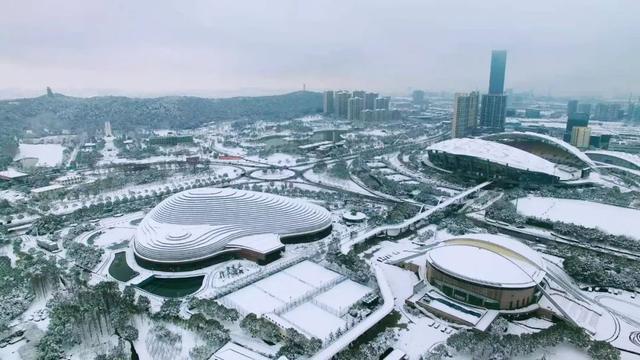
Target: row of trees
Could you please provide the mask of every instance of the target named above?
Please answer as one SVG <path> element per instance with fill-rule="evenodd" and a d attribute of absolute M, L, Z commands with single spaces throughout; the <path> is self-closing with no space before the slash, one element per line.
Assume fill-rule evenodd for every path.
<path fill-rule="evenodd" d="M 253 336 L 264 340 L 270 343 L 282 343 L 277 355 L 278 357 L 285 356 L 290 359 L 295 359 L 313 354 L 320 350 L 322 346 L 322 342 L 316 338 L 309 339 L 292 328 L 288 328 L 284 332 L 276 325 L 266 319 L 258 317 L 252 313 L 246 316 L 240 323 L 241 328 Z"/>
<path fill-rule="evenodd" d="M 369 266 L 366 261 L 359 257 L 356 251 L 352 250 L 345 254 L 340 251 L 340 240 L 338 237 L 334 237 L 328 244 L 325 260 L 334 266 L 338 267 L 339 272 L 347 274 L 351 278 L 363 284 L 372 284 L 375 277 L 371 271 Z"/>
<path fill-rule="evenodd" d="M 566 343 L 570 344 L 579 349 L 586 349 L 592 358 L 602 360 L 620 360 L 620 351 L 607 342 L 592 340 L 588 334 L 581 328 L 572 325 L 566 322 L 561 321 L 546 329 L 533 333 L 526 333 L 519 335 L 506 334 L 494 331 L 482 332 L 475 330 L 462 330 L 449 337 L 446 342 L 447 346 L 457 353 L 469 355 L 474 359 L 503 360 L 523 357 L 543 349 L 548 349 Z M 429 355 L 424 358 L 433 360 L 446 358 L 445 352 L 436 349 L 433 356 Z"/>
<path fill-rule="evenodd" d="M 637 261 L 617 256 L 579 249 L 562 246 L 559 252 L 565 255 L 563 266 L 568 274 L 579 282 L 596 286 L 611 287 L 633 290 L 640 287 L 640 265 Z"/>

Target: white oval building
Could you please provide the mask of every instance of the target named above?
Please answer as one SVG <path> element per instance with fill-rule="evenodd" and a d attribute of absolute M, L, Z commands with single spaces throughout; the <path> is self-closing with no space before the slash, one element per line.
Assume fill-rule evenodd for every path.
<path fill-rule="evenodd" d="M 229 188 L 202 188 L 184 191 L 165 199 L 149 212 L 139 224 L 133 242 L 133 250 L 137 259 L 146 262 L 165 264 L 175 264 L 199 262 L 221 254 L 234 252 L 254 260 L 265 261 L 272 254 L 279 254 L 284 247 L 281 241 L 288 242 L 298 242 L 307 241 L 329 233 L 331 229 L 331 216 L 327 210 L 317 205 L 301 200 L 284 197 L 266 193 L 240 190 Z"/>
<path fill-rule="evenodd" d="M 545 264 L 540 254 L 519 241 L 504 236 L 485 234 L 471 234 L 443 241 L 427 253 L 427 278 L 429 282 L 450 297 L 473 305 L 496 309 L 516 309 L 525 307 L 537 301 L 538 295 L 538 287 L 546 275 Z"/>

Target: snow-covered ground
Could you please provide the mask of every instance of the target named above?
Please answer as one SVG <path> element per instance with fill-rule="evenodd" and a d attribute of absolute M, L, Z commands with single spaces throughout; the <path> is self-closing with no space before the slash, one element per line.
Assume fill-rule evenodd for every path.
<path fill-rule="evenodd" d="M 327 339 L 331 333 L 335 333 L 339 329 L 344 329 L 346 325 L 346 321 L 341 318 L 330 313 L 324 310 L 318 306 L 310 302 L 306 302 L 282 314 L 281 317 L 300 328 L 311 335 L 320 339 Z"/>
<path fill-rule="evenodd" d="M 242 313 L 253 313 L 260 315 L 274 311 L 279 307 L 287 303 L 300 298 L 316 289 L 340 278 L 340 275 L 319 265 L 309 261 L 304 261 L 293 266 L 234 292 L 222 298 L 221 302 L 237 309 Z"/>
<path fill-rule="evenodd" d="M 101 193 L 98 195 L 76 200 L 62 200 L 51 202 L 51 213 L 59 215 L 73 212 L 83 206 L 98 202 L 102 199 L 121 197 L 129 197 L 133 195 L 142 195 L 166 190 L 167 189 L 174 189 L 191 185 L 197 185 L 196 180 L 206 181 L 210 178 L 215 178 L 222 179 L 224 174 L 227 174 L 226 180 L 232 180 L 241 176 L 241 169 L 233 166 L 227 166 L 222 165 L 218 166 L 212 166 L 206 175 L 195 175 L 191 174 L 181 175 L 176 175 L 166 180 L 140 185 L 133 185 L 122 188 Z"/>
<path fill-rule="evenodd" d="M 0 191 L 0 199 L 2 200 L 6 200 L 11 203 L 14 203 L 21 200 L 26 200 L 26 197 L 27 198 L 25 194 L 11 189 L 7 190 L 4 190 Z"/>
<path fill-rule="evenodd" d="M 372 289 L 348 279 L 343 281 L 329 290 L 315 297 L 314 301 L 320 305 L 322 305 L 338 313 L 343 314 L 353 305 L 355 304 L 371 292 Z"/>
<path fill-rule="evenodd" d="M 411 178 L 401 174 L 388 174 L 390 175 L 386 175 L 385 177 L 390 180 L 399 182 L 404 181 L 411 180 Z"/>
<path fill-rule="evenodd" d="M 18 160 L 31 157 L 38 158 L 37 166 L 47 166 L 52 167 L 62 164 L 64 147 L 59 144 L 28 144 L 20 143 L 18 152 L 14 158 L 14 160 Z"/>
<path fill-rule="evenodd" d="M 545 197 L 526 197 L 517 200 L 517 209 L 519 213 L 527 216 L 531 216 L 581 225 L 587 227 L 597 228 L 603 231 L 616 235 L 625 235 L 633 237 L 640 240 L 640 227 L 636 225 L 640 217 L 640 211 L 632 209 L 593 202 L 580 200 L 551 198 Z"/>
<path fill-rule="evenodd" d="M 296 161 L 296 157 L 288 154 L 280 153 L 275 153 L 270 155 L 266 158 L 262 158 L 258 156 L 249 156 L 245 158 L 254 161 L 265 162 L 271 165 L 276 165 L 283 166 L 287 165 L 292 166 L 290 165 L 295 165 Z"/>

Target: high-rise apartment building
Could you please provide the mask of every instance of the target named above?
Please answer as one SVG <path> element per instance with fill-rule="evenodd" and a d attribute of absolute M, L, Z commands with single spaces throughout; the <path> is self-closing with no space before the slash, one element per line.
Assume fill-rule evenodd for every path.
<path fill-rule="evenodd" d="M 589 118 L 587 114 L 578 112 L 576 112 L 568 118 L 563 139 L 566 142 L 571 142 L 572 133 L 573 127 L 587 127 L 589 122 Z"/>
<path fill-rule="evenodd" d="M 385 109 L 377 109 L 375 110 L 374 111 L 374 121 L 380 122 L 384 122 L 389 120 L 390 118 L 390 111 Z"/>
<path fill-rule="evenodd" d="M 347 118 L 348 112 L 348 102 L 351 96 L 350 92 L 344 91 L 337 91 L 334 95 L 334 111 L 336 116 L 340 118 Z"/>
<path fill-rule="evenodd" d="M 364 109 L 361 113 L 361 119 L 365 122 L 369 122 L 374 121 L 374 110 L 368 109 Z"/>
<path fill-rule="evenodd" d="M 478 92 L 472 92 L 468 94 L 459 93 L 455 95 L 454 104 L 452 124 L 452 137 L 455 138 L 464 137 L 470 135 L 475 127 L 477 126 L 478 108 L 479 104 L 479 96 Z"/>
<path fill-rule="evenodd" d="M 361 90 L 354 90 L 352 93 L 352 97 L 358 97 L 364 100 L 366 92 Z"/>
<path fill-rule="evenodd" d="M 591 130 L 589 127 L 577 126 L 572 128 L 571 135 L 571 139 L 570 143 L 580 149 L 585 149 L 589 148 L 590 141 L 591 135 Z"/>
<path fill-rule="evenodd" d="M 608 121 L 615 121 L 621 119 L 621 108 L 620 104 L 614 103 L 599 103 L 596 104 L 593 117 L 597 120 Z"/>
<path fill-rule="evenodd" d="M 380 109 L 385 110 L 389 110 L 390 98 L 388 97 L 380 97 L 375 100 L 375 108 L 376 110 Z"/>
<path fill-rule="evenodd" d="M 348 110 L 347 119 L 350 120 L 360 120 L 361 118 L 361 113 L 364 108 L 364 99 L 359 97 L 353 97 L 348 100 Z"/>
<path fill-rule="evenodd" d="M 332 91 L 326 91 L 324 92 L 323 105 L 323 112 L 325 115 L 329 115 L 334 113 L 334 92 Z"/>
<path fill-rule="evenodd" d="M 373 110 L 375 109 L 375 102 L 378 97 L 378 93 L 373 93 L 369 92 L 371 93 L 366 93 L 364 97 L 364 109 Z"/>

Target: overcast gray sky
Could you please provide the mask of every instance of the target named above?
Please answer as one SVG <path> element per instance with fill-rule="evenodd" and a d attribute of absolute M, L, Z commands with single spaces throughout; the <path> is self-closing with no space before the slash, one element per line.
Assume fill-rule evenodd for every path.
<path fill-rule="evenodd" d="M 403 93 L 415 88 L 452 91 L 487 90 L 491 48 L 508 50 L 506 87 L 518 90 L 532 90 L 539 94 L 622 96 L 631 92 L 640 96 L 640 0 L 290 0 L 243 0 L 175 1 L 153 0 L 64 0 L 58 1 L 0 0 L 0 97 L 43 92 L 47 84 L 57 91 L 78 95 L 105 93 L 145 95 L 171 94 L 224 95 L 273 93 L 300 89 L 305 82 L 312 91 L 333 88 L 362 88 L 388 93 Z"/>

